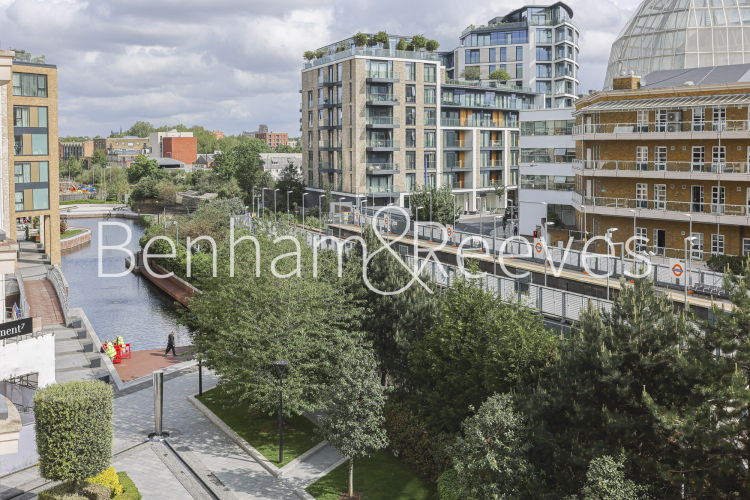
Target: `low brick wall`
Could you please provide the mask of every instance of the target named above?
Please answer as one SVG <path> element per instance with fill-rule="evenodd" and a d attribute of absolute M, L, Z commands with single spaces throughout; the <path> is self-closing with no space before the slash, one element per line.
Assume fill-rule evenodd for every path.
<path fill-rule="evenodd" d="M 65 250 L 73 248 L 82 245 L 91 241 L 91 230 L 87 228 L 82 228 L 78 227 L 68 226 L 68 230 L 80 229 L 82 232 L 74 235 L 70 237 L 60 240 L 60 246 L 61 250 Z"/>

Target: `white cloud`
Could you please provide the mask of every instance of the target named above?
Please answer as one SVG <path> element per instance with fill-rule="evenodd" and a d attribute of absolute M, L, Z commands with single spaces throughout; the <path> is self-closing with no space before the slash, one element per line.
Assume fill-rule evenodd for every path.
<path fill-rule="evenodd" d="M 0 0 L 0 22 L 3 47 L 18 47 L 35 54 L 46 54 L 48 62 L 58 66 L 60 134 L 103 134 L 141 119 L 157 124 L 196 124 L 230 133 L 256 129 L 261 122 L 295 137 L 299 132 L 298 89 L 303 52 L 346 38 L 359 31 L 374 32 L 381 30 L 400 35 L 423 34 L 440 42 L 442 51 L 457 47 L 461 31 L 469 24 L 479 24 L 524 5 L 520 0 L 444 0 L 408 2 L 401 0 L 284 0 L 272 2 L 261 0 L 133 0 L 126 2 L 111 0 Z M 581 33 L 581 91 L 601 87 L 611 44 L 640 0 L 601 0 L 597 1 L 568 0 Z"/>

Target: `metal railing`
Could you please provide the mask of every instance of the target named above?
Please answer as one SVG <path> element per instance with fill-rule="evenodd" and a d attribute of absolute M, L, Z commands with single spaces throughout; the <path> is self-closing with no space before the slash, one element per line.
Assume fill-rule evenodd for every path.
<path fill-rule="evenodd" d="M 573 168 L 579 170 L 627 171 L 654 172 L 710 173 L 717 174 L 727 173 L 746 174 L 749 172 L 747 162 L 709 162 L 665 161 L 628 161 L 606 160 L 573 160 Z"/>
<path fill-rule="evenodd" d="M 305 69 L 329 63 L 333 61 L 346 58 L 354 55 L 358 55 L 378 57 L 391 57 L 409 59 L 435 61 L 439 61 L 438 54 L 430 52 L 423 52 L 401 51 L 393 49 L 377 49 L 357 47 L 350 48 L 303 64 Z"/>
<path fill-rule="evenodd" d="M 67 289 L 67 284 L 63 274 L 56 263 L 52 268 L 48 269 L 47 274 L 47 279 L 51 282 L 59 300 L 66 325 L 70 325 L 69 316 L 69 307 Z"/>
<path fill-rule="evenodd" d="M 380 79 L 399 80 L 400 78 L 399 72 L 393 71 L 387 71 L 371 70 L 366 72 L 365 77 L 372 79 Z"/>
<path fill-rule="evenodd" d="M 394 190 L 394 186 L 392 185 L 388 185 L 386 186 L 367 186 L 365 191 L 369 194 L 378 193 L 391 193 L 395 192 Z"/>
<path fill-rule="evenodd" d="M 341 99 L 336 96 L 332 97 L 333 98 L 327 97 L 319 98 L 318 101 L 318 105 L 332 105 L 341 104 Z"/>
<path fill-rule="evenodd" d="M 503 165 L 503 161 L 501 160 L 485 160 L 484 162 L 480 163 L 480 168 L 485 168 L 502 167 Z"/>
<path fill-rule="evenodd" d="M 318 121 L 318 126 L 321 127 L 336 126 L 340 126 L 343 124 L 337 121 L 339 120 L 337 120 L 323 119 Z"/>
<path fill-rule="evenodd" d="M 468 189 L 472 188 L 472 184 L 473 185 L 471 180 L 465 181 L 455 181 L 449 182 L 445 180 L 443 180 L 443 184 L 447 184 L 447 185 L 451 186 L 452 189 Z"/>
<path fill-rule="evenodd" d="M 456 160 L 452 162 L 446 160 L 443 163 L 443 169 L 461 169 L 472 168 L 472 160 Z"/>
<path fill-rule="evenodd" d="M 318 144 L 319 149 L 320 148 L 341 148 L 342 146 L 342 141 L 321 140 Z"/>
<path fill-rule="evenodd" d="M 573 126 L 561 127 L 548 126 L 544 128 L 528 127 L 524 127 L 524 124 L 522 122 L 521 129 L 521 136 L 545 136 L 568 135 L 572 135 L 573 131 Z"/>
<path fill-rule="evenodd" d="M 595 207 L 622 209 L 635 209 L 683 213 L 699 213 L 720 216 L 748 216 L 750 206 L 745 205 L 731 205 L 723 203 L 699 202 L 692 202 L 688 201 L 682 202 L 663 200 L 618 198 L 610 197 L 586 197 L 578 193 L 574 193 L 572 201 L 580 205 Z"/>
<path fill-rule="evenodd" d="M 501 180 L 492 180 L 486 181 L 482 179 L 480 182 L 479 188 L 490 188 L 503 187 L 504 185 L 503 181 Z"/>
<path fill-rule="evenodd" d="M 31 317 L 30 308 L 26 297 L 25 286 L 24 287 L 23 277 L 17 269 L 14 273 L 14 277 L 18 284 L 19 290 L 19 303 L 20 317 L 19 319 Z"/>
<path fill-rule="evenodd" d="M 400 118 L 391 116 L 370 116 L 366 118 L 366 125 L 400 125 Z"/>
<path fill-rule="evenodd" d="M 469 80 L 447 79 L 446 84 L 454 85 L 473 86 L 487 88 L 502 89 L 506 90 L 530 93 L 534 93 L 530 87 L 526 87 L 504 84 L 497 81 L 489 80 Z M 532 106 L 528 109 L 537 109 Z"/>
<path fill-rule="evenodd" d="M 399 163 L 371 163 L 369 162 L 366 164 L 367 170 L 399 170 Z"/>
<path fill-rule="evenodd" d="M 443 146 L 444 149 L 457 148 L 472 148 L 472 140 L 454 140 L 452 141 L 447 141 Z"/>
<path fill-rule="evenodd" d="M 718 121 L 676 121 L 672 122 L 660 121 L 654 121 L 638 123 L 631 122 L 627 123 L 586 124 L 574 126 L 573 135 L 594 134 L 616 134 L 645 133 L 712 132 L 716 133 L 723 132 L 746 131 L 750 130 L 748 120 L 720 120 Z M 637 101 L 633 101 L 633 109 L 637 108 Z"/>
<path fill-rule="evenodd" d="M 366 96 L 366 101 L 371 102 L 399 102 L 399 96 L 394 94 L 386 93 L 367 93 Z"/>
<path fill-rule="evenodd" d="M 396 148 L 400 147 L 400 140 L 384 140 L 368 139 L 366 142 L 366 147 L 379 148 Z"/>
<path fill-rule="evenodd" d="M 494 141 L 489 141 L 483 144 L 480 141 L 480 148 L 492 148 L 503 147 L 503 141 L 501 140 L 492 140 Z"/>
<path fill-rule="evenodd" d="M 499 122 L 485 119 L 471 119 L 441 118 L 441 125 L 444 127 L 475 127 L 498 128 L 502 126 Z M 504 125 L 507 127 L 511 127 L 513 125 Z"/>

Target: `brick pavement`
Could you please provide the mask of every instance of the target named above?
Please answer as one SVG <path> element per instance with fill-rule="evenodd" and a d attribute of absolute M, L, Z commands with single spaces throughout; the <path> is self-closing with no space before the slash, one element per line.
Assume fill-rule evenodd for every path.
<path fill-rule="evenodd" d="M 32 317 L 41 317 L 42 326 L 55 325 L 59 325 L 64 323 L 64 318 L 58 298 L 51 282 L 46 279 L 39 279 L 37 280 L 24 280 L 24 285 L 26 292 L 26 297 L 29 304 Z"/>
<path fill-rule="evenodd" d="M 126 383 L 144 376 L 150 375 L 153 371 L 169 367 L 192 358 L 184 353 L 191 351 L 192 346 L 185 346 L 183 347 L 176 347 L 177 357 L 171 353 L 167 356 L 164 355 L 164 348 L 150 350 L 136 351 L 132 351 L 131 358 L 122 359 L 121 363 L 114 366 L 120 376 L 122 381 Z"/>

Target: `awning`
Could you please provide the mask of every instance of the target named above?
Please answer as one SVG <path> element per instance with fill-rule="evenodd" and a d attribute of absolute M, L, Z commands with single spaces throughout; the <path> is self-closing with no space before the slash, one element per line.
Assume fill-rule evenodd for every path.
<path fill-rule="evenodd" d="M 695 96 L 643 99 L 628 99 L 598 102 L 575 111 L 572 114 L 576 116 L 586 113 L 612 111 L 631 111 L 637 109 L 655 109 L 678 108 L 725 106 L 750 105 L 750 94 L 728 94 L 726 95 L 715 95 Z"/>

